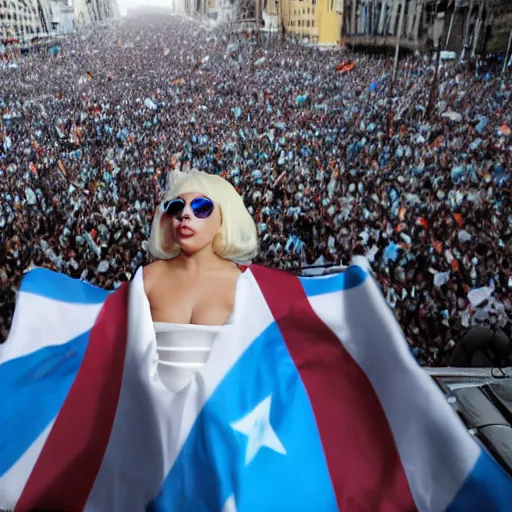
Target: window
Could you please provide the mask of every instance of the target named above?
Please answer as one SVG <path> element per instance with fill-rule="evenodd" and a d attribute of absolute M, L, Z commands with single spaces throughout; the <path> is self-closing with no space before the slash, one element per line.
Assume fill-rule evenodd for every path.
<path fill-rule="evenodd" d="M 308 27 L 310 27 L 310 20 L 307 20 L 306 25 Z"/>

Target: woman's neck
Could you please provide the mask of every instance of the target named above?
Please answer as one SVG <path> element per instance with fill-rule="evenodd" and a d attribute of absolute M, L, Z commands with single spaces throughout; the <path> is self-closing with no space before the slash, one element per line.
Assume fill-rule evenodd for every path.
<path fill-rule="evenodd" d="M 206 272 L 223 268 L 230 264 L 235 264 L 221 258 L 210 250 L 206 251 L 207 250 L 200 251 L 190 255 L 182 252 L 177 257 L 172 260 L 173 264 L 184 272 L 196 275 L 200 272 Z"/>

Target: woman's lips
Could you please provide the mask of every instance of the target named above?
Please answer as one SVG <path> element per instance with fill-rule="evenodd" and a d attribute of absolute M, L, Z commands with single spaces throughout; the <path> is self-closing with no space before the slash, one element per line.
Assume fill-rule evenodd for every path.
<path fill-rule="evenodd" d="M 195 232 L 190 228 L 186 226 L 180 226 L 177 231 L 178 231 L 180 238 L 188 238 L 194 236 Z"/>

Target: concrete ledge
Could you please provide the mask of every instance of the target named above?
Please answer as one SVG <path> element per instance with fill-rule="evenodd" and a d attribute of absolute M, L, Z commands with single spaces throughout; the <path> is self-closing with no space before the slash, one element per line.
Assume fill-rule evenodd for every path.
<path fill-rule="evenodd" d="M 358 46 L 382 48 L 395 48 L 396 44 L 396 37 L 391 36 L 387 37 L 377 36 L 342 36 L 342 44 L 349 46 Z M 410 41 L 412 40 L 403 39 L 399 42 L 401 48 L 413 51 L 417 50 L 423 53 L 426 49 L 426 40 Z"/>

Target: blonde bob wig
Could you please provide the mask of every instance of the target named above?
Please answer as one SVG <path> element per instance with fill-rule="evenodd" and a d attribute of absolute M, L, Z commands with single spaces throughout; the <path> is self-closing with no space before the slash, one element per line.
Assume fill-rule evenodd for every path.
<path fill-rule="evenodd" d="M 157 259 L 172 259 L 180 253 L 180 246 L 171 239 L 170 220 L 164 213 L 163 204 L 167 201 L 171 200 L 182 194 L 189 193 L 203 194 L 213 200 L 220 209 L 222 220 L 221 228 L 215 237 L 213 243 L 213 251 L 221 258 L 241 263 L 249 263 L 257 253 L 258 247 L 258 239 L 256 226 L 241 197 L 232 185 L 222 177 L 193 169 L 187 172 L 177 171 L 170 171 L 166 194 L 157 209 L 154 216 L 149 243 L 150 254 Z"/>

